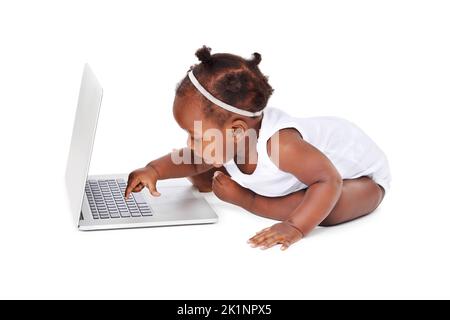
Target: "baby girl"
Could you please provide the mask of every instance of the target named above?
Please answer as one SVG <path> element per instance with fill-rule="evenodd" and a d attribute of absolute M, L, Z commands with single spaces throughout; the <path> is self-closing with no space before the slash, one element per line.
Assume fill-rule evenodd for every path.
<path fill-rule="evenodd" d="M 157 180 L 182 177 L 187 177 L 200 192 L 212 192 L 222 200 L 241 207 L 253 213 L 279 222 L 262 230 L 248 240 L 251 245 L 265 249 L 280 244 L 282 251 L 304 237 L 317 226 L 331 226 L 352 220 L 371 213 L 379 206 L 390 184 L 390 172 L 388 162 L 382 150 L 356 125 L 344 119 L 333 117 L 317 117 L 305 118 L 293 117 L 278 109 L 266 106 L 273 90 L 258 67 L 262 55 L 254 53 L 252 59 L 248 60 L 236 55 L 221 53 L 211 54 L 211 49 L 204 46 L 195 53 L 201 62 L 191 67 L 187 74 L 177 86 L 173 107 L 173 115 L 179 126 L 188 133 L 187 147 L 173 152 L 150 162 L 146 167 L 133 171 L 129 176 L 125 197 L 146 187 L 153 196 L 159 196 L 156 186 Z"/>

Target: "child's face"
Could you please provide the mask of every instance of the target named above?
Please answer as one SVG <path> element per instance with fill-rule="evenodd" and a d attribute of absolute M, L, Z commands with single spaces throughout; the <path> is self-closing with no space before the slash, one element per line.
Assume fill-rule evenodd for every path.
<path fill-rule="evenodd" d="M 174 101 L 173 110 L 174 117 L 181 128 L 185 130 L 188 134 L 187 146 L 198 156 L 202 158 L 207 163 L 219 167 L 232 158 L 234 154 L 234 141 L 231 135 L 231 130 L 227 128 L 228 122 L 221 125 L 212 117 L 206 117 L 203 111 L 202 103 L 195 94 L 186 94 L 183 96 L 176 96 Z"/>

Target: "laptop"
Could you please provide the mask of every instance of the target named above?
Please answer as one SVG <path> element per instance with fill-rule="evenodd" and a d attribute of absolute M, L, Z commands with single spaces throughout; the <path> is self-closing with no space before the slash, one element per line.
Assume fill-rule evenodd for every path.
<path fill-rule="evenodd" d="M 218 217 L 208 203 L 194 187 L 184 178 L 158 181 L 158 189 L 161 193 L 161 197 L 152 197 L 147 189 L 132 194 L 127 200 L 124 197 L 128 174 L 96 175 L 89 175 L 89 166 L 94 144 L 95 134 L 100 111 L 103 89 L 90 67 L 86 64 L 84 68 L 72 136 L 66 171 L 66 184 L 70 207 L 75 223 L 79 230 L 97 230 L 165 226 L 214 223 L 218 221 Z"/>

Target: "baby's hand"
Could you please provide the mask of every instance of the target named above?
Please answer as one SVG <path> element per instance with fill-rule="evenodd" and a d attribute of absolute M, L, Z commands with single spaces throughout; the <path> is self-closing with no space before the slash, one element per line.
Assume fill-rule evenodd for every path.
<path fill-rule="evenodd" d="M 261 247 L 261 249 L 266 249 L 271 247 L 277 244 L 281 244 L 281 250 L 285 250 L 292 244 L 300 240 L 304 235 L 296 228 L 290 224 L 286 222 L 282 222 L 274 225 L 259 232 L 253 237 L 248 240 L 252 247 Z"/>
<path fill-rule="evenodd" d="M 224 201 L 240 206 L 244 196 L 245 190 L 236 182 L 229 176 L 224 173 L 220 171 L 215 171 L 213 176 L 212 183 L 212 189 L 215 195 L 220 199 Z"/>
<path fill-rule="evenodd" d="M 160 194 L 156 188 L 156 183 L 158 179 L 158 174 L 155 169 L 150 166 L 146 166 L 146 167 L 136 170 L 130 173 L 128 178 L 128 182 L 125 193 L 125 198 L 128 198 L 131 192 L 140 192 L 143 188 L 147 187 L 153 196 L 160 196 Z"/>

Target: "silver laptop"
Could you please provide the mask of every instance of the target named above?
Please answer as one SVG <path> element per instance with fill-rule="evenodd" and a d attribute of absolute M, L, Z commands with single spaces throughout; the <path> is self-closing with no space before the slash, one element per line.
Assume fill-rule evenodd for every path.
<path fill-rule="evenodd" d="M 71 143 L 66 173 L 66 181 L 71 210 L 76 224 L 80 230 L 96 230 L 161 226 L 212 223 L 217 222 L 218 218 L 214 211 L 202 196 L 184 178 L 159 181 L 157 186 L 162 196 L 153 198 L 146 189 L 138 193 L 132 193 L 128 200 L 124 198 L 127 176 L 123 174 L 88 176 L 91 156 L 94 144 L 95 133 L 98 120 L 103 90 L 90 67 L 86 64 L 83 73 Z"/>

